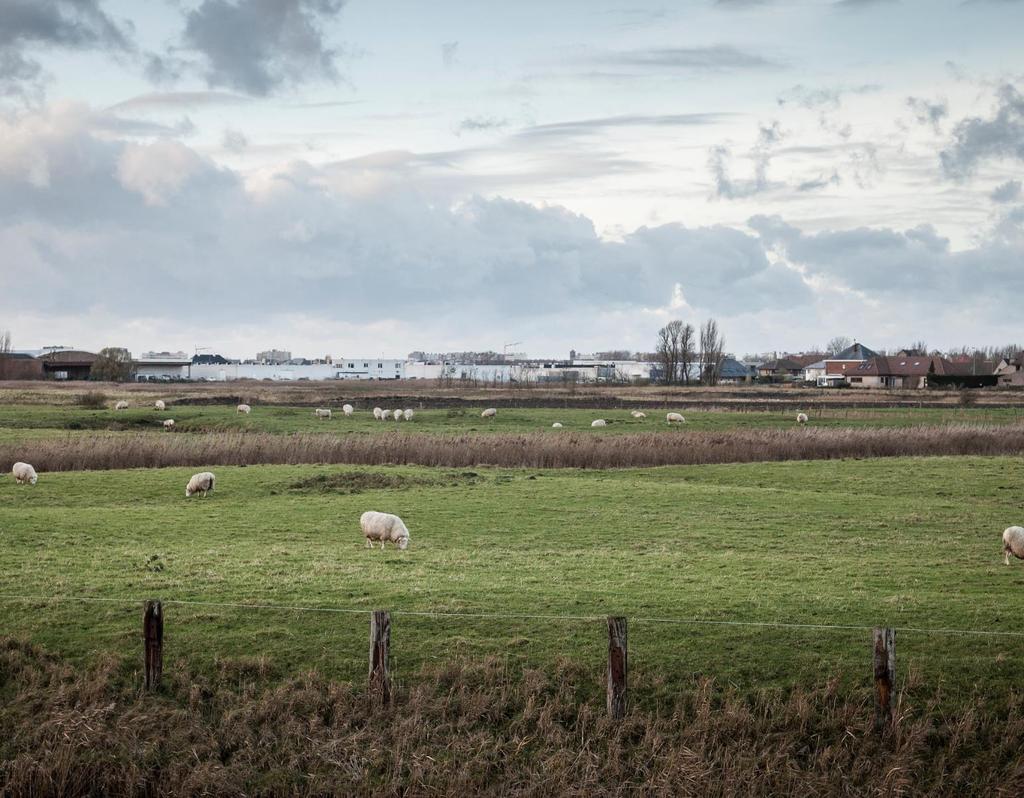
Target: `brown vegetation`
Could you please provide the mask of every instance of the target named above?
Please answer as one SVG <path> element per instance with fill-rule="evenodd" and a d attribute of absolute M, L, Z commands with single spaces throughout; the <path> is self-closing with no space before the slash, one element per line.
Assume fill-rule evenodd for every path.
<path fill-rule="evenodd" d="M 83 672 L 27 643 L 0 640 L 0 793 L 7 796 L 368 795 L 747 795 L 884 795 L 899 796 L 1020 795 L 1024 789 L 1024 702 L 1015 694 L 996 708 L 968 698 L 955 710 L 922 703 L 912 711 L 914 684 L 904 696 L 896 729 L 883 734 L 873 730 L 873 709 L 867 693 L 846 694 L 833 682 L 814 689 L 741 695 L 705 680 L 664 696 L 656 681 L 634 673 L 634 698 L 621 723 L 608 720 L 599 690 L 600 675 L 566 662 L 550 673 L 534 670 L 513 673 L 498 660 L 430 667 L 396 689 L 391 707 L 376 709 L 361 687 L 327 681 L 315 673 L 282 680 L 267 660 L 219 661 L 214 669 L 191 673 L 187 662 L 176 662 L 157 695 L 140 691 L 138 671 L 129 663 L 110 658 Z"/>
<path fill-rule="evenodd" d="M 390 432 L 370 436 L 309 434 L 219 433 L 158 436 L 147 433 L 79 435 L 0 444 L 0 471 L 8 470 L 15 461 L 28 459 L 41 471 L 263 464 L 304 464 L 423 465 L 461 468 L 481 465 L 546 468 L 608 468 L 746 462 L 909 456 L 1016 455 L 1024 453 L 1024 425 L 950 425 L 897 428 L 803 428 L 605 435 L 548 433 L 437 435 Z"/>

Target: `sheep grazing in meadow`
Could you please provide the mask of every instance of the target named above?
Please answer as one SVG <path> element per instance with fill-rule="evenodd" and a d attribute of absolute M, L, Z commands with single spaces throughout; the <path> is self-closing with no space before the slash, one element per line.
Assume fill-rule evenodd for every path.
<path fill-rule="evenodd" d="M 373 410 L 373 414 L 374 418 L 378 420 L 382 420 L 383 410 L 379 407 L 375 407 Z"/>
<path fill-rule="evenodd" d="M 315 417 L 323 419 L 329 419 L 332 417 L 332 413 L 331 409 L 327 408 L 317 408 L 314 412 Z"/>
<path fill-rule="evenodd" d="M 176 422 L 172 419 L 167 419 L 162 422 L 163 430 L 169 431 L 173 430 Z"/>
<path fill-rule="evenodd" d="M 128 409 L 129 403 L 124 400 L 119 400 L 115 405 L 114 409 L 117 411 Z"/>
<path fill-rule="evenodd" d="M 202 493 L 204 498 L 208 492 L 213 491 L 215 484 L 215 475 L 211 472 L 201 472 L 193 475 L 187 484 L 185 492 L 186 499 L 197 493 Z"/>
<path fill-rule="evenodd" d="M 389 420 L 391 417 L 391 410 L 387 409 L 381 411 L 379 418 L 381 420 Z"/>
<path fill-rule="evenodd" d="M 395 409 L 392 416 L 396 421 L 401 421 L 405 419 L 404 418 L 403 411 L 400 409 Z"/>
<path fill-rule="evenodd" d="M 414 416 L 414 411 L 411 409 L 405 409 L 403 412 L 403 416 L 406 421 L 411 421 Z"/>
<path fill-rule="evenodd" d="M 154 406 L 157 411 L 164 411 L 166 408 L 165 402 L 162 400 L 155 400 Z"/>
<path fill-rule="evenodd" d="M 342 410 L 345 416 L 352 416 L 354 413 L 354 409 L 352 405 L 348 404 L 343 404 Z"/>
<path fill-rule="evenodd" d="M 247 415 L 251 413 L 251 409 L 250 405 L 246 404 L 239 404 L 236 409 L 236 413 L 246 414 Z"/>
<path fill-rule="evenodd" d="M 12 473 L 17 484 L 27 484 L 36 485 L 38 476 L 33 466 L 27 463 L 21 462 L 17 462 L 13 464 Z"/>
<path fill-rule="evenodd" d="M 381 549 L 385 548 L 386 542 L 393 542 L 397 548 L 404 550 L 408 547 L 410 536 L 409 531 L 403 521 L 397 516 L 392 514 L 373 511 L 367 511 L 360 516 L 360 525 L 365 538 L 367 548 L 372 548 L 373 542 L 380 541 Z"/>
<path fill-rule="evenodd" d="M 481 414 L 481 418 L 494 418 L 497 412 L 495 408 L 488 408 L 483 410 Z"/>
<path fill-rule="evenodd" d="M 552 428 L 559 429 L 563 428 L 563 425 L 559 422 L 555 422 L 552 424 Z"/>
<path fill-rule="evenodd" d="M 646 418 L 646 414 L 644 412 L 636 410 L 631 411 L 631 416 L 636 419 L 642 419 Z"/>
<path fill-rule="evenodd" d="M 674 412 L 670 412 L 666 414 L 666 420 L 668 424 L 677 423 L 685 423 L 685 419 L 681 414 Z"/>
<path fill-rule="evenodd" d="M 796 419 L 798 424 L 807 424 L 809 420 L 807 414 L 800 412 L 802 413 L 798 413 Z"/>
<path fill-rule="evenodd" d="M 1004 564 L 1009 565 L 1009 558 L 1010 554 L 1019 559 L 1024 559 L 1024 527 L 1018 526 L 1011 526 L 1004 530 L 1002 538 L 1004 557 Z"/>
<path fill-rule="evenodd" d="M 603 427 L 607 426 L 606 420 L 602 419 L 598 419 L 591 422 L 591 427 Z"/>

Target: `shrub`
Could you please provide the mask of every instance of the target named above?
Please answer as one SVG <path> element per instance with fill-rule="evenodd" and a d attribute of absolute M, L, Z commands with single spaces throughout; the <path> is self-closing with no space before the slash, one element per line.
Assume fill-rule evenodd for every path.
<path fill-rule="evenodd" d="M 102 409 L 106 407 L 108 402 L 108 396 L 100 391 L 90 391 L 86 393 L 79 395 L 76 402 L 79 406 L 90 409 Z"/>

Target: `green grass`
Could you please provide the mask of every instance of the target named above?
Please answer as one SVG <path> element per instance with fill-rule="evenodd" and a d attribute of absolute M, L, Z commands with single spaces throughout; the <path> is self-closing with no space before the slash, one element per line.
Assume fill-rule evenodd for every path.
<path fill-rule="evenodd" d="M 413 422 L 375 421 L 369 409 L 359 408 L 354 416 L 345 418 L 337 406 L 332 420 L 316 420 L 310 407 L 256 406 L 250 416 L 237 414 L 232 406 L 173 405 L 161 413 L 149 407 L 131 408 L 125 411 L 91 410 L 74 406 L 12 405 L 0 407 L 0 436 L 44 436 L 94 430 L 162 431 L 161 420 L 173 417 L 177 432 L 196 432 L 249 430 L 280 434 L 303 432 L 327 432 L 333 434 L 371 434 L 398 428 L 405 432 L 440 433 L 465 432 L 494 432 L 498 433 L 546 431 L 559 435 L 550 425 L 558 420 L 568 430 L 589 431 L 592 420 L 602 417 L 611 423 L 606 427 L 592 430 L 596 435 L 667 429 L 664 408 L 644 408 L 649 416 L 643 420 L 633 419 L 626 409 L 501 408 L 493 421 L 480 418 L 480 408 L 416 410 Z M 813 425 L 831 427 L 866 426 L 901 426 L 946 423 L 1014 423 L 1024 419 L 1019 409 L 956 408 L 832 409 L 807 408 Z M 792 427 L 795 422 L 795 412 L 732 412 L 686 411 L 687 430 L 719 430 Z"/>
<path fill-rule="evenodd" d="M 1000 535 L 1005 525 L 1024 522 L 1024 462 L 1016 458 L 965 457 L 757 464 L 598 471 L 255 466 L 217 469 L 218 489 L 207 499 L 183 497 L 190 468 L 44 474 L 35 488 L 0 482 L 0 593 L 8 595 L 142 598 L 394 610 L 393 653 L 398 678 L 408 677 L 419 664 L 455 655 L 502 654 L 515 663 L 544 665 L 563 655 L 592 664 L 599 674 L 605 645 L 599 621 L 423 617 L 401 611 L 630 617 L 631 664 L 662 673 L 668 682 L 701 673 L 745 687 L 816 682 L 835 674 L 859 683 L 869 678 L 868 632 L 681 625 L 636 619 L 657 618 L 1024 631 L 1019 605 L 1024 586 L 1024 564 L 1002 565 Z M 266 655 L 286 673 L 317 668 L 333 676 L 364 678 L 368 619 L 362 615 L 168 605 L 166 655 L 198 659 Z M 104 651 L 135 652 L 141 615 L 138 604 L 0 601 L 0 631 L 29 637 L 72 657 L 88 659 Z M 1024 639 L 897 633 L 900 674 L 911 670 L 951 692 L 1003 693 L 1024 676 Z M 357 524 L 366 508 L 397 512 L 413 532 L 410 550 L 365 550 Z"/>

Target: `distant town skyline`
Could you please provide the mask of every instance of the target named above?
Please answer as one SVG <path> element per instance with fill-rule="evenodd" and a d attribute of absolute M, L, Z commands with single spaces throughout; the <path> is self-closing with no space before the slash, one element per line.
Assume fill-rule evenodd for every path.
<path fill-rule="evenodd" d="M 1024 3 L 1013 0 L 697 0 L 664 5 L 578 0 L 500 4 L 349 0 L 153 0 L 9 0 L 0 3 L 0 323 L 19 350 L 49 345 L 253 353 L 273 345 L 315 357 L 330 353 L 405 355 L 411 346 L 445 351 L 506 346 L 540 356 L 616 348 L 651 351 L 659 328 L 671 319 L 717 318 L 729 352 L 800 351 L 842 334 L 887 349 L 923 338 L 936 348 L 1000 344 L 1024 337 L 1012 308 L 1024 285 Z"/>

